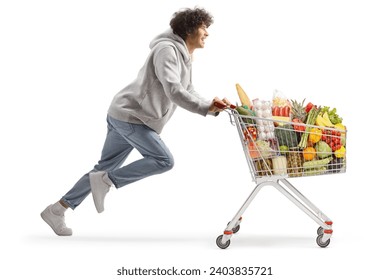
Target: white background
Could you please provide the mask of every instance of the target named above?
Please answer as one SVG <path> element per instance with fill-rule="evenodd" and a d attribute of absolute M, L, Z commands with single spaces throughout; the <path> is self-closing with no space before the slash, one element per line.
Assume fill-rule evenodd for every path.
<path fill-rule="evenodd" d="M 383 279 L 389 274 L 382 252 L 389 252 L 388 152 L 388 106 L 385 100 L 390 93 L 389 8 L 385 1 L 303 1 L 194 1 L 188 0 L 96 1 L 21 1 L 1 1 L 0 12 L 1 174 L 1 255 L 5 257 L 0 268 L 1 279 L 119 279 L 115 271 L 123 266 L 127 268 L 198 268 L 207 272 L 213 266 L 272 266 L 273 279 L 327 279 L 331 277 Z M 233 237 L 227 250 L 218 249 L 214 242 L 254 187 L 235 128 L 229 123 L 227 114 L 204 118 L 179 109 L 163 132 L 162 137 L 175 156 L 176 166 L 170 172 L 149 178 L 107 194 L 105 213 L 97 214 L 90 195 L 77 210 L 66 212 L 67 224 L 75 231 L 72 237 L 57 237 L 38 215 L 47 205 L 56 201 L 98 160 L 106 132 L 106 112 L 113 95 L 133 80 L 147 55 L 149 42 L 154 36 L 168 28 L 171 15 L 181 7 L 203 6 L 215 16 L 215 23 L 210 27 L 205 49 L 195 51 L 193 81 L 198 92 L 211 99 L 216 95 L 238 101 L 234 85 L 239 82 L 251 98 L 272 99 L 273 89 L 279 89 L 289 98 L 337 107 L 348 128 L 348 173 L 340 175 L 293 179 L 292 183 L 334 221 L 334 233 L 329 248 L 321 249 L 315 243 L 317 225 L 283 196 L 271 187 L 264 188 L 245 213 L 240 232 Z M 204 273 L 201 279 L 239 279 L 231 276 L 208 276 Z M 129 161 L 140 156 L 134 153 Z M 249 280 L 255 276 L 240 276 Z"/>

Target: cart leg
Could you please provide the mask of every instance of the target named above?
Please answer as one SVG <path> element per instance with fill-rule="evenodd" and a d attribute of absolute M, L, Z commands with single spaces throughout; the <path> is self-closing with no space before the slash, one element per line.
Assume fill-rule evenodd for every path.
<path fill-rule="evenodd" d="M 323 227 L 323 229 L 331 229 L 331 227 L 333 223 L 325 214 L 310 201 L 301 193 L 288 181 L 284 179 L 280 181 L 282 181 L 284 185 L 288 187 L 294 194 L 306 204 L 319 218 L 324 221 L 324 222 L 319 225 Z"/>
<path fill-rule="evenodd" d="M 320 247 L 324 247 L 328 246 L 333 232 L 332 227 L 332 221 L 324 214 L 312 203 L 305 197 L 294 187 L 286 180 L 281 180 L 288 188 L 292 192 L 300 199 L 308 205 L 306 206 L 300 201 L 287 190 L 283 186 L 276 182 L 272 182 L 272 185 L 277 189 L 311 218 L 321 226 L 317 231 L 318 236 L 316 241 Z"/>
<path fill-rule="evenodd" d="M 237 232 L 242 219 L 242 215 L 253 200 L 262 187 L 268 184 L 270 184 L 266 182 L 257 185 L 249 196 L 236 214 L 233 218 L 228 224 L 224 231 L 224 234 L 219 236 L 217 239 L 217 246 L 223 249 L 227 248 L 230 244 L 230 240 L 233 234 Z"/>
<path fill-rule="evenodd" d="M 300 201 L 289 192 L 281 185 L 277 183 L 272 184 L 283 194 L 291 201 L 295 204 L 304 212 L 316 222 L 324 229 L 331 229 L 333 222 L 322 212 L 312 203 L 305 197 L 294 187 L 286 180 L 282 180 L 291 191 L 298 196 L 298 198 L 302 200 L 302 202 Z"/>
<path fill-rule="evenodd" d="M 255 187 L 255 188 L 244 203 L 236 214 L 233 218 L 228 224 L 225 230 L 226 231 L 233 231 L 233 227 L 234 228 L 238 225 L 239 225 L 242 219 L 242 216 L 245 211 L 250 204 L 256 196 L 257 194 L 264 185 L 267 185 L 265 184 L 260 184 Z"/>

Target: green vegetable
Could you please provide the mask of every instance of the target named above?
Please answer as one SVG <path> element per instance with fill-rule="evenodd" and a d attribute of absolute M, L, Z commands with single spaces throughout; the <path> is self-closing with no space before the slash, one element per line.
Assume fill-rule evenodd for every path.
<path fill-rule="evenodd" d="M 298 144 L 298 140 L 297 135 L 293 128 L 291 124 L 287 124 L 283 125 L 279 125 L 279 126 L 275 128 L 275 135 L 278 140 L 279 144 L 279 146 L 296 147 Z"/>
<path fill-rule="evenodd" d="M 249 110 L 242 106 L 237 106 L 236 109 L 239 114 L 243 116 L 254 116 L 254 115 L 253 111 Z M 255 122 L 255 120 L 251 118 L 242 118 L 244 123 L 247 124 L 254 124 Z"/>
<path fill-rule="evenodd" d="M 299 148 L 303 149 L 307 147 L 307 143 L 308 137 L 310 133 L 311 127 L 315 122 L 318 115 L 321 109 L 322 108 L 319 108 L 313 107 L 307 116 L 306 124 L 306 128 L 304 133 L 301 137 L 301 139 L 298 145 Z"/>
<path fill-rule="evenodd" d="M 326 106 L 322 108 L 321 113 L 322 115 L 325 112 L 327 112 L 329 117 L 329 120 L 334 124 L 342 123 L 343 119 L 337 114 L 337 109 L 335 108 L 334 107 L 331 111 L 329 106 Z"/>
<path fill-rule="evenodd" d="M 326 165 L 330 162 L 331 162 L 333 158 L 332 157 L 328 157 L 323 159 L 317 160 L 307 161 L 303 163 L 303 167 L 305 170 L 310 169 L 320 168 L 325 167 L 326 170 Z"/>
<path fill-rule="evenodd" d="M 327 168 L 325 167 L 322 167 L 318 168 L 308 169 L 304 171 L 304 176 L 308 176 L 319 175 L 324 174 L 327 170 Z"/>
<path fill-rule="evenodd" d="M 319 141 L 315 146 L 317 157 L 321 159 L 326 158 L 332 155 L 332 150 L 330 146 L 324 141 Z"/>

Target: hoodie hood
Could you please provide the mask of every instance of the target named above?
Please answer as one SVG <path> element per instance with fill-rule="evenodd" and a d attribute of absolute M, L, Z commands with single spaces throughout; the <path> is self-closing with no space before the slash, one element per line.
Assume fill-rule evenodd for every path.
<path fill-rule="evenodd" d="M 191 61 L 191 57 L 189 53 L 186 45 L 184 40 L 179 36 L 173 33 L 172 29 L 168 29 L 168 30 L 155 37 L 150 43 L 149 47 L 152 49 L 158 44 L 164 42 L 166 42 L 174 44 L 178 50 L 179 50 L 183 57 L 185 62 L 188 63 Z"/>

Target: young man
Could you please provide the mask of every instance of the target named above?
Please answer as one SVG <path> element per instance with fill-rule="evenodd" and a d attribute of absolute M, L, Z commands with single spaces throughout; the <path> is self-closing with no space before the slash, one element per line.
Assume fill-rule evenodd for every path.
<path fill-rule="evenodd" d="M 207 28 L 214 22 L 211 15 L 203 9 L 196 8 L 182 10 L 174 14 L 170 23 L 171 29 L 154 38 L 150 44 L 151 51 L 139 73 L 137 78 L 115 96 L 108 110 L 108 131 L 102 151 L 101 158 L 91 171 L 87 173 L 57 202 L 48 206 L 41 214 L 42 218 L 53 230 L 57 235 L 64 236 L 72 235 L 72 230 L 66 226 L 64 214 L 67 208 L 75 209 L 92 192 L 94 203 L 98 213 L 104 212 L 104 199 L 111 186 L 119 188 L 149 176 L 162 173 L 172 169 L 174 162 L 173 157 L 169 150 L 159 136 L 163 128 L 173 114 L 177 106 L 201 115 L 215 114 L 220 111 L 218 107 L 230 104 L 226 99 L 221 100 L 217 97 L 210 101 L 205 100 L 193 88 L 191 76 L 191 57 L 194 50 L 205 46 L 205 40 L 208 36 Z M 142 154 L 143 158 L 127 165 L 122 166 L 127 157 L 134 148 Z"/>

